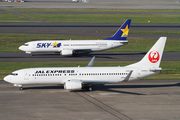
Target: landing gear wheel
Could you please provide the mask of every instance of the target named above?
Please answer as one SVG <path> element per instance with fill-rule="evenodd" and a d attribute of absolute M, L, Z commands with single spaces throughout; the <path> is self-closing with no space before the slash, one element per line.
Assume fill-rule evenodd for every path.
<path fill-rule="evenodd" d="M 20 87 L 19 90 L 23 90 L 23 87 Z"/>
<path fill-rule="evenodd" d="M 88 87 L 88 91 L 92 91 L 92 87 Z"/>
<path fill-rule="evenodd" d="M 79 56 L 79 53 L 77 52 L 73 52 L 73 55 L 77 57 Z"/>

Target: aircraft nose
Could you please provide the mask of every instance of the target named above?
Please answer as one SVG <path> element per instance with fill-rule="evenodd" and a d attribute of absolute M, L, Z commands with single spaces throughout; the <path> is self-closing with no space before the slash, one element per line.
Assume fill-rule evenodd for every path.
<path fill-rule="evenodd" d="M 4 77 L 4 81 L 9 82 L 10 82 L 11 78 L 9 75 Z"/>
<path fill-rule="evenodd" d="M 20 50 L 24 51 L 23 46 L 20 46 L 19 49 Z"/>

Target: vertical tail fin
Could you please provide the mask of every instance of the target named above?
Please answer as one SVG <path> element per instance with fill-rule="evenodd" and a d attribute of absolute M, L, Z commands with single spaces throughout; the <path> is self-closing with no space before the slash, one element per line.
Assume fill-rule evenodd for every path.
<path fill-rule="evenodd" d="M 167 37 L 160 37 L 158 40 L 153 46 L 147 53 L 143 58 L 142 60 L 134 64 L 132 64 L 125 67 L 145 67 L 158 68 L 160 64 L 163 53 L 163 52 L 165 45 Z"/>
<path fill-rule="evenodd" d="M 105 40 L 127 40 L 127 37 L 128 35 L 131 22 L 131 19 L 127 19 L 124 23 L 117 31 L 112 37 L 104 39 Z"/>

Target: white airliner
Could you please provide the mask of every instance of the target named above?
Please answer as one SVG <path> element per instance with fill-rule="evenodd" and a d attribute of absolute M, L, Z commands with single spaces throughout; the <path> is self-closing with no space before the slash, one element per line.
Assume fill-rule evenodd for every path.
<path fill-rule="evenodd" d="M 112 37 L 102 40 L 50 40 L 34 41 L 28 42 L 18 48 L 21 50 L 26 52 L 24 53 L 30 54 L 33 52 L 58 52 L 62 55 L 76 55 L 80 52 L 89 52 L 106 50 L 116 48 L 127 44 L 128 43 L 127 38 L 130 26 L 131 20 L 129 19 L 125 21 L 125 22 L 117 31 Z"/>
<path fill-rule="evenodd" d="M 60 67 L 38 68 L 31 68 L 18 70 L 13 72 L 9 75 L 4 78 L 4 80 L 8 82 L 13 84 L 18 87 L 22 90 L 22 85 L 29 84 L 64 84 L 64 89 L 71 90 L 79 90 L 85 87 L 92 91 L 91 84 L 97 84 L 116 83 L 123 82 L 145 78 L 159 73 L 162 69 L 159 67 L 161 60 L 165 44 L 167 38 L 165 37 L 161 37 L 147 53 L 142 59 L 142 60 L 136 63 L 123 67 L 92 67 L 95 57 L 92 58 L 92 59 L 86 67 Z"/>

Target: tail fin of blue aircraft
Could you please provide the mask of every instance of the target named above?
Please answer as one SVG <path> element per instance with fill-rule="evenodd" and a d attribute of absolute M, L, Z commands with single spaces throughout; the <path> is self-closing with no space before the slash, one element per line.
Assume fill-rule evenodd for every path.
<path fill-rule="evenodd" d="M 127 37 L 128 35 L 131 22 L 131 19 L 127 19 L 124 23 L 117 31 L 112 37 L 104 39 L 105 40 L 127 40 Z"/>

